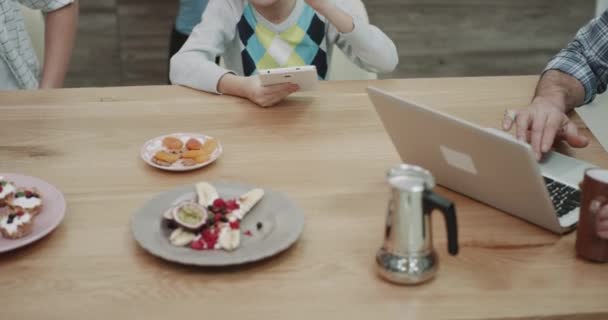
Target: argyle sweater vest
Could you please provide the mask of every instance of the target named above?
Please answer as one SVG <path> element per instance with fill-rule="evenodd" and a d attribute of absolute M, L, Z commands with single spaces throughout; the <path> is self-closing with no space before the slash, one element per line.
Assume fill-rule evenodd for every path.
<path fill-rule="evenodd" d="M 281 33 L 276 33 L 257 21 L 251 4 L 247 4 L 237 25 L 237 30 L 241 45 L 241 55 L 245 77 L 255 74 L 261 69 L 266 69 L 312 65 L 316 66 L 319 79 L 326 79 L 328 68 L 326 40 L 326 25 L 309 5 L 305 5 L 297 22 Z"/>

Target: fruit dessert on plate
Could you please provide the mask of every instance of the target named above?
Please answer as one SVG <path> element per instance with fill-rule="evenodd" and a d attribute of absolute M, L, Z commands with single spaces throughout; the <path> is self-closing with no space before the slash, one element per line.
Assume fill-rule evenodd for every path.
<path fill-rule="evenodd" d="M 0 217 L 0 232 L 2 236 L 8 239 L 16 239 L 21 238 L 28 235 L 32 232 L 34 219 L 33 215 L 27 212 L 21 211 L 16 211 Z"/>
<path fill-rule="evenodd" d="M 8 202 L 8 205 L 13 212 L 23 211 L 30 214 L 34 216 L 39 214 L 42 209 L 42 201 L 41 196 L 39 191 L 34 188 L 29 189 L 27 188 L 18 188 L 14 194 Z"/>
<path fill-rule="evenodd" d="M 4 178 L 0 176 L 0 233 L 4 238 L 11 239 L 16 239 L 24 237 L 28 235 L 32 232 L 34 221 L 36 216 L 41 213 L 43 205 L 41 193 L 35 188 L 26 188 L 20 187 Z"/>
<path fill-rule="evenodd" d="M 16 190 L 15 184 L 0 176 L 0 208 L 2 208 L 6 206 L 8 201 L 14 194 Z"/>
<path fill-rule="evenodd" d="M 236 199 L 225 199 L 221 198 L 214 187 L 205 181 L 195 185 L 197 201 L 185 201 L 165 211 L 163 215 L 164 223 L 168 223 L 173 229 L 169 237 L 170 243 L 175 246 L 188 246 L 195 250 L 221 250 L 232 251 L 238 248 L 240 244 L 241 234 L 240 224 L 247 214 L 264 196 L 264 190 L 258 188 L 250 190 Z"/>

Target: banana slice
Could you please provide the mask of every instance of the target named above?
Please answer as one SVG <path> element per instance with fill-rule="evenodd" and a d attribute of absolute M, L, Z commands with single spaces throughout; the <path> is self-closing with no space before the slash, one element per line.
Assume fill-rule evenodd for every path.
<path fill-rule="evenodd" d="M 220 230 L 218 241 L 219 246 L 223 249 L 228 251 L 232 251 L 239 247 L 240 241 L 240 229 L 232 229 L 229 227 L 225 227 Z"/>
<path fill-rule="evenodd" d="M 183 229 L 181 227 L 173 230 L 171 234 L 170 233 L 169 241 L 172 242 L 183 232 Z"/>
<path fill-rule="evenodd" d="M 198 198 L 198 203 L 206 207 L 213 204 L 213 200 L 214 201 L 219 198 L 219 196 L 215 188 L 210 184 L 206 182 L 201 182 L 197 184 L 196 183 L 195 187 Z"/>
<path fill-rule="evenodd" d="M 241 221 L 249 211 L 261 200 L 264 195 L 264 190 L 259 188 L 251 190 L 239 197 L 238 201 L 240 209 L 233 211 L 234 216 L 236 216 Z"/>
<path fill-rule="evenodd" d="M 193 241 L 196 236 L 194 233 L 185 230 L 180 227 L 180 228 L 175 229 L 171 234 L 169 238 L 170 243 L 175 246 L 185 246 L 189 244 Z"/>

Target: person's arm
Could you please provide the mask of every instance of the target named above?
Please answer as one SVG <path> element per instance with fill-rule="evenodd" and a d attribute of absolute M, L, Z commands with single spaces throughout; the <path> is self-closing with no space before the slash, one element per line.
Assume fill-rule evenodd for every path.
<path fill-rule="evenodd" d="M 339 32 L 344 33 L 349 33 L 353 31 L 354 27 L 354 21 L 352 16 L 341 9 L 335 6 L 331 1 L 323 0 L 305 0 L 309 6 L 329 20 L 335 27 Z"/>
<path fill-rule="evenodd" d="M 235 75 L 231 72 L 215 64 L 215 57 L 223 54 L 226 46 L 225 44 L 236 35 L 236 24 L 241 15 L 236 15 L 229 1 L 221 0 L 211 0 L 203 15 L 202 22 L 194 28 L 192 33 L 180 51 L 173 56 L 170 67 L 170 78 L 172 83 L 186 86 L 203 91 L 231 95 L 248 99 L 260 106 L 267 107 L 274 105 L 290 94 L 298 90 L 297 85 L 289 84 L 268 87 L 262 87 L 257 76 L 246 77 Z"/>
<path fill-rule="evenodd" d="M 507 115 L 503 121 L 503 129 L 508 130 L 515 124 L 516 128 L 516 135 L 520 140 L 530 142 L 538 158 L 550 150 L 556 138 L 565 139 L 568 144 L 574 147 L 585 147 L 589 142 L 587 138 L 578 133 L 578 129 L 575 124 L 570 121 L 566 113 L 574 108 L 592 101 L 596 94 L 604 92 L 608 83 L 608 10 L 579 30 L 575 38 L 549 62 L 539 82 L 533 99 L 530 105 L 525 108 L 515 111 L 513 115 Z"/>
<path fill-rule="evenodd" d="M 558 70 L 578 80 L 584 90 L 584 97 L 582 101 L 576 101 L 577 105 L 575 107 L 591 102 L 594 98 L 596 94 L 601 94 L 606 90 L 608 82 L 608 9 L 599 17 L 592 20 L 578 31 L 574 39 L 551 60 L 545 68 L 545 72 L 552 70 Z"/>
<path fill-rule="evenodd" d="M 564 113 L 568 112 L 577 107 L 583 104 L 585 96 L 585 91 L 580 81 L 576 78 L 568 74 L 558 70 L 549 70 L 543 74 L 537 85 L 533 100 L 541 99 L 549 102 L 559 110 Z"/>
<path fill-rule="evenodd" d="M 395 46 L 391 39 L 378 28 L 365 22 L 365 20 L 354 13 L 349 0 L 330 1 L 326 0 L 305 0 L 313 9 L 326 18 L 332 25 L 329 29 L 329 38 L 336 34 L 336 44 L 345 54 L 350 59 L 360 67 L 372 72 L 385 73 L 392 72 L 396 67 L 398 63 L 398 54 Z"/>
<path fill-rule="evenodd" d="M 195 26 L 187 40 L 182 47 L 170 60 L 170 77 L 171 83 L 185 86 L 207 92 L 218 93 L 218 84 L 220 79 L 230 71 L 215 64 L 216 57 L 222 56 L 226 48 L 226 44 L 234 37 L 236 32 L 235 27 L 238 20 L 230 1 L 220 0 L 211 0 L 203 14 L 202 22 Z"/>
<path fill-rule="evenodd" d="M 580 148 L 588 145 L 589 140 L 583 135 L 579 133 L 576 124 L 570 121 L 566 113 L 576 107 L 581 105 L 584 100 L 584 90 L 580 81 L 565 73 L 555 70 L 548 70 L 541 78 L 537 86 L 534 98 L 529 106 L 515 112 L 514 119 L 507 115 L 503 122 L 503 129 L 510 130 L 513 124 L 516 123 L 516 136 L 519 140 L 530 142 L 538 160 L 542 159 L 542 154 L 548 152 L 556 139 L 564 139 L 571 146 Z"/>
<path fill-rule="evenodd" d="M 41 10 L 45 15 L 45 45 L 44 62 L 41 77 L 39 84 L 39 88 L 57 88 L 62 87 L 68 68 L 76 32 L 78 16 L 78 5 L 77 0 L 17 0 L 23 5 L 35 10 Z"/>
<path fill-rule="evenodd" d="M 68 69 L 76 34 L 78 19 L 78 2 L 74 1 L 73 3 L 54 11 L 49 12 L 46 16 L 45 27 L 45 48 L 44 61 L 40 85 L 40 89 L 53 88 L 59 88 L 63 87 L 64 80 Z"/>

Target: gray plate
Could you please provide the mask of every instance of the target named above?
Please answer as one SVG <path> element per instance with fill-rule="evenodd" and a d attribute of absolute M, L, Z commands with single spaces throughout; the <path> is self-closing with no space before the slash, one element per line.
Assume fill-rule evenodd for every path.
<path fill-rule="evenodd" d="M 132 231 L 135 239 L 143 248 L 152 254 L 166 260 L 188 265 L 209 266 L 222 266 L 243 264 L 261 260 L 270 257 L 287 249 L 299 238 L 304 226 L 304 212 L 284 194 L 267 189 L 263 198 L 246 216 L 241 224 L 241 231 L 251 230 L 252 236 L 242 234 L 240 247 L 231 253 L 221 250 L 198 251 L 185 247 L 177 247 L 170 244 L 168 238 L 171 231 L 162 218 L 162 213 L 170 207 L 179 202 L 197 197 L 193 185 L 182 187 L 162 193 L 150 200 L 133 215 L 131 223 Z M 212 183 L 222 198 L 227 199 L 236 198 L 255 187 L 237 183 L 218 182 Z M 259 221 L 264 225 L 259 231 L 256 226 Z"/>

